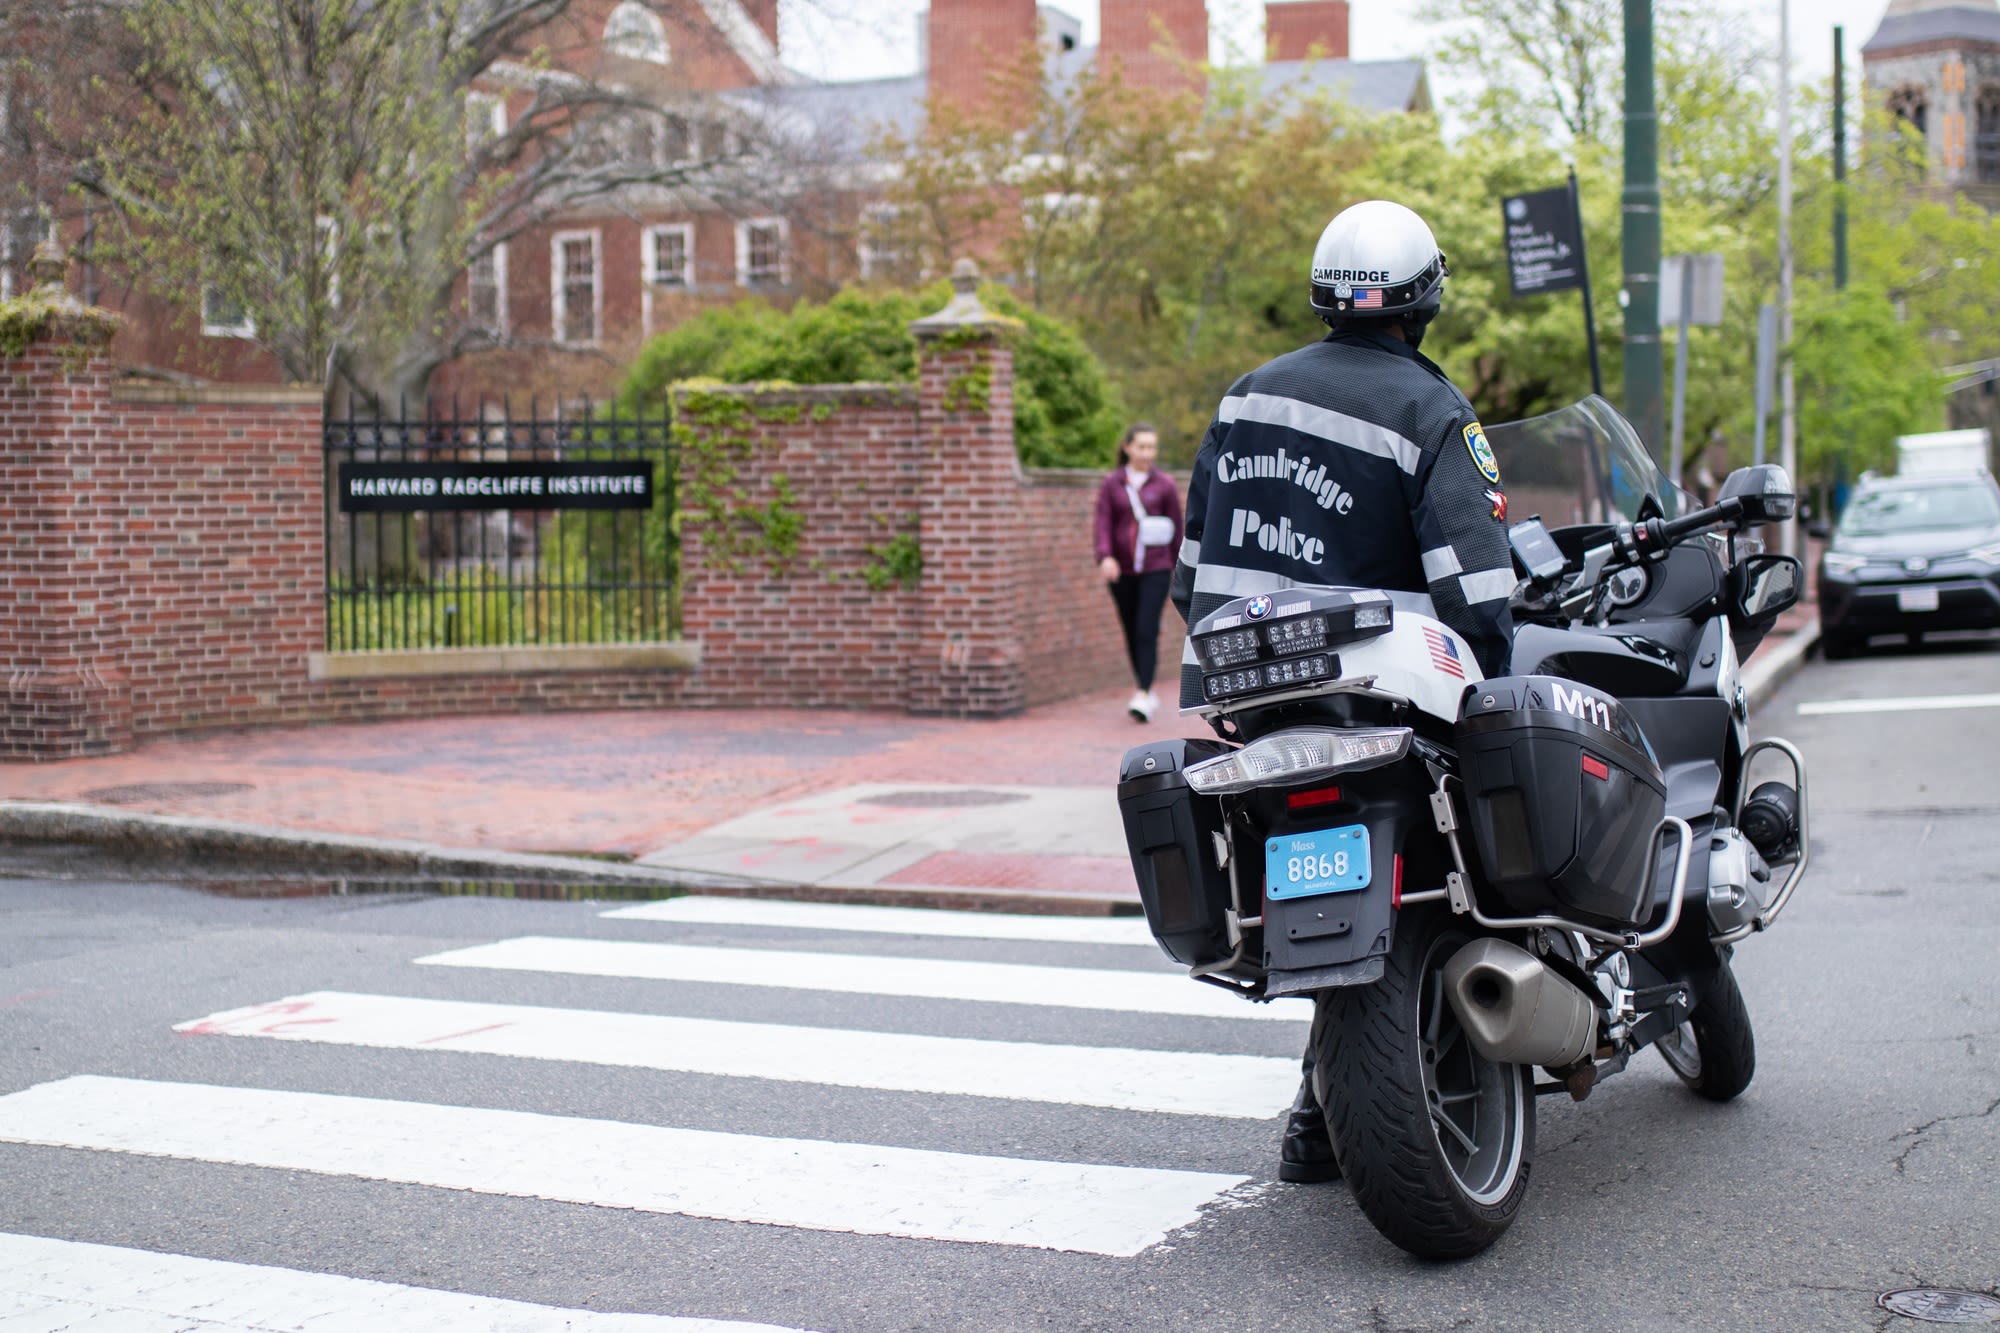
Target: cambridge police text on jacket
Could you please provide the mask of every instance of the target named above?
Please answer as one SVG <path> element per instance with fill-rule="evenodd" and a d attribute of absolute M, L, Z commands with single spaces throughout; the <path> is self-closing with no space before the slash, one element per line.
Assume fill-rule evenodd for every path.
<path fill-rule="evenodd" d="M 1470 403 L 1427 358 L 1387 335 L 1345 329 L 1243 375 L 1225 395 L 1201 445 L 1188 495 L 1185 531 L 1172 596 L 1190 626 L 1228 600 L 1307 584 L 1388 590 L 1398 606 L 1433 616 L 1467 639 L 1488 676 L 1503 671 L 1511 650 L 1512 626 L 1507 602 L 1516 582 L 1506 535 L 1506 500 L 1498 469 Z M 1190 649 L 1183 650 L 1182 708 L 1200 705 L 1200 678 Z"/>

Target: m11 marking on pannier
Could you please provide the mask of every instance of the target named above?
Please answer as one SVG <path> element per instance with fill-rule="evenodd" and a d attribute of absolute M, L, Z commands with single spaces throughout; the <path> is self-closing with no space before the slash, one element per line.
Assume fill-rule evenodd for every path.
<path fill-rule="evenodd" d="M 1612 713 L 1609 704 L 1603 700 L 1580 690 L 1574 691 L 1567 690 L 1561 683 L 1553 683 L 1552 688 L 1554 709 L 1591 723 L 1608 730 L 1612 729 Z"/>

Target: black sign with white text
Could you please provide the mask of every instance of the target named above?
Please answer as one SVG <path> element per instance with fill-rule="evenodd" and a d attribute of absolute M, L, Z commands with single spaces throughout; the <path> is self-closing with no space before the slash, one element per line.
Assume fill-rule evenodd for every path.
<path fill-rule="evenodd" d="M 653 464 L 645 461 L 541 462 L 502 463 L 343 463 L 338 466 L 337 493 L 341 512 L 394 512 L 466 510 L 647 509 L 654 504 Z"/>
<path fill-rule="evenodd" d="M 1582 287 L 1584 258 L 1580 224 L 1571 190 L 1565 186 L 1502 199 L 1503 223 L 1512 295 L 1518 297 L 1576 289 Z"/>

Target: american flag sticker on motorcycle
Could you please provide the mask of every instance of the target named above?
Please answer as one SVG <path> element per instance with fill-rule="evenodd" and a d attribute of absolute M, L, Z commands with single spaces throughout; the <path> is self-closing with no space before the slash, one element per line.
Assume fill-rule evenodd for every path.
<path fill-rule="evenodd" d="M 1432 663 L 1437 669 L 1462 680 L 1465 676 L 1464 666 L 1456 646 L 1451 637 L 1427 625 L 1424 630 Z"/>

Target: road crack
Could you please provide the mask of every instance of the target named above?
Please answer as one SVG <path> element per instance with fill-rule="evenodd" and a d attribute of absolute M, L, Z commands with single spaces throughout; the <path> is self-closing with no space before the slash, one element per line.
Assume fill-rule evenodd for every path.
<path fill-rule="evenodd" d="M 1909 1145 L 1893 1159 L 1896 1174 L 1903 1176 L 1908 1158 L 1924 1143 L 1924 1136 L 1937 1127 L 1948 1123 L 1983 1119 L 1993 1116 L 2000 1107 L 2000 1097 L 1996 1097 L 1983 1111 L 1941 1116 L 1912 1129 L 1898 1133 L 1891 1138 L 1891 1143 L 1909 1139 Z"/>

